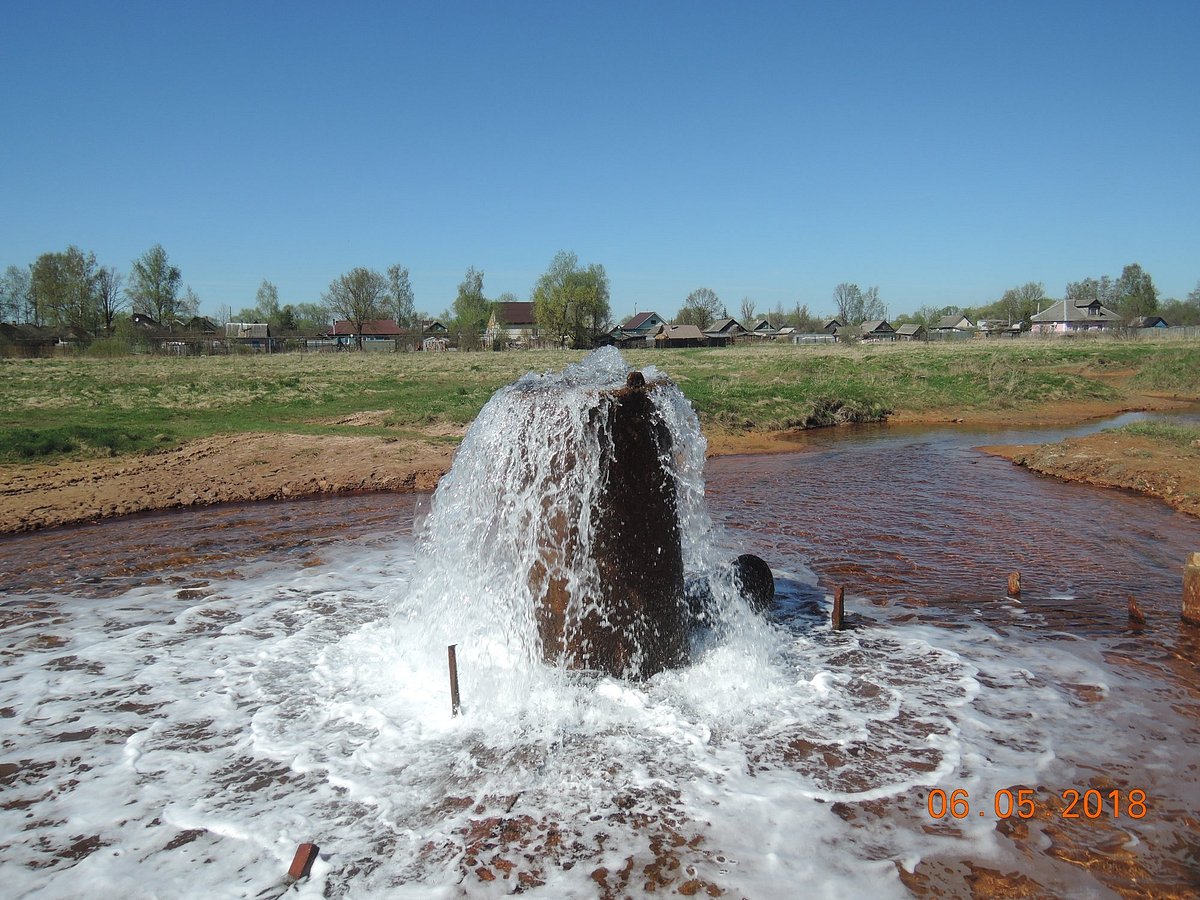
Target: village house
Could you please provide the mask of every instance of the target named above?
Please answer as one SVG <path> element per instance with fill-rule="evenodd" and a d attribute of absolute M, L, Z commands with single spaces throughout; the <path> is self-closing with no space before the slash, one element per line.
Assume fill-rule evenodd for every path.
<path fill-rule="evenodd" d="M 975 332 L 975 327 L 965 315 L 956 314 L 941 317 L 937 323 L 930 328 L 930 332 L 945 337 L 967 337 Z"/>
<path fill-rule="evenodd" d="M 724 318 L 715 322 L 703 331 L 710 346 L 726 346 L 735 342 L 738 337 L 746 334 L 746 330 L 735 318 Z"/>
<path fill-rule="evenodd" d="M 861 335 L 863 340 L 878 341 L 892 341 L 896 340 L 895 329 L 885 320 L 874 320 L 863 322 L 860 326 Z"/>
<path fill-rule="evenodd" d="M 769 319 L 764 318 L 757 321 L 748 331 L 750 335 L 762 338 L 774 338 L 778 332 L 771 325 Z"/>
<path fill-rule="evenodd" d="M 1038 334 L 1070 334 L 1083 332 L 1109 330 L 1123 325 L 1121 316 L 1114 311 L 1105 307 L 1096 299 L 1085 299 L 1056 301 L 1045 310 L 1039 312 L 1031 317 L 1031 330 Z"/>
<path fill-rule="evenodd" d="M 620 326 L 620 331 L 630 334 L 652 335 L 657 332 L 660 326 L 667 324 L 665 320 L 655 312 L 637 313 Z"/>
<path fill-rule="evenodd" d="M 490 343 L 502 342 L 510 345 L 529 346 L 538 338 L 538 332 L 533 302 L 501 302 L 495 304 L 485 330 L 486 337 Z"/>
<path fill-rule="evenodd" d="M 362 340 L 361 345 L 364 350 L 396 350 L 396 340 L 402 336 L 402 329 L 395 321 L 388 319 L 363 321 L 361 334 Z M 340 347 L 357 347 L 359 334 L 355 329 L 354 324 L 348 320 L 337 320 L 325 335 Z"/>
<path fill-rule="evenodd" d="M 1133 317 L 1129 322 L 1129 327 L 1136 329 L 1144 329 L 1165 328 L 1169 327 L 1167 322 L 1159 315 Z"/>
<path fill-rule="evenodd" d="M 896 328 L 896 339 L 903 341 L 928 341 L 928 332 L 924 325 L 917 323 L 905 323 Z"/>
<path fill-rule="evenodd" d="M 844 323 L 837 318 L 832 318 L 824 323 L 821 330 L 825 333 L 831 335 L 835 335 L 838 329 L 844 326 Z"/>
<path fill-rule="evenodd" d="M 654 311 L 635 314 L 624 323 L 612 329 L 598 340 L 599 344 L 616 346 L 620 348 L 631 348 L 653 346 L 654 337 L 667 322 Z"/>
<path fill-rule="evenodd" d="M 703 332 L 696 325 L 662 325 L 654 336 L 654 345 L 656 349 L 669 348 L 702 347 L 709 344 Z"/>

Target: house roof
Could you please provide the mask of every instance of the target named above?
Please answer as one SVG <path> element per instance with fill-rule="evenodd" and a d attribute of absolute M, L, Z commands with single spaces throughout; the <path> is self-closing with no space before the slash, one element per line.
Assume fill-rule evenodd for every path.
<path fill-rule="evenodd" d="M 1138 328 L 1155 327 L 1167 327 L 1167 323 L 1161 316 L 1141 316 L 1131 319 L 1129 323 L 1130 327 Z"/>
<path fill-rule="evenodd" d="M 896 328 L 896 333 L 902 335 L 914 335 L 926 330 L 925 326 L 919 323 L 905 323 Z"/>
<path fill-rule="evenodd" d="M 1031 316 L 1031 322 L 1040 323 L 1075 322 L 1079 321 L 1102 322 L 1120 322 L 1122 318 L 1119 314 L 1095 301 L 1081 307 L 1073 301 L 1058 300 L 1045 310 Z M 1093 307 L 1098 311 L 1094 314 L 1090 311 Z"/>
<path fill-rule="evenodd" d="M 705 338 L 704 333 L 696 325 L 672 325 L 660 330 L 655 340 L 696 340 L 703 341 Z"/>
<path fill-rule="evenodd" d="M 751 330 L 758 332 L 764 332 L 773 331 L 772 327 L 768 319 L 765 318 L 758 321 Z"/>
<path fill-rule="evenodd" d="M 650 312 L 638 313 L 625 322 L 621 327 L 627 330 L 636 330 L 644 328 L 651 318 L 658 318 L 661 322 L 661 317 L 655 312 Z"/>
<path fill-rule="evenodd" d="M 152 328 L 159 328 L 160 326 L 158 322 L 150 316 L 144 313 L 134 312 L 131 317 L 132 322 L 139 327 Z"/>
<path fill-rule="evenodd" d="M 208 333 L 215 333 L 220 330 L 219 326 L 210 319 L 197 315 L 188 320 L 184 327 L 190 330 L 202 331 Z"/>
<path fill-rule="evenodd" d="M 972 326 L 969 320 L 963 315 L 951 315 L 942 317 L 934 327 L 940 329 L 951 329 L 962 330 L 971 328 Z"/>
<path fill-rule="evenodd" d="M 844 324 L 837 318 L 832 318 L 825 321 L 822 325 L 822 330 L 827 329 L 832 326 L 836 328 L 840 327 Z"/>
<path fill-rule="evenodd" d="M 517 326 L 534 325 L 536 321 L 533 302 L 500 302 L 495 305 L 494 314 L 503 325 L 513 327 Z"/>
<path fill-rule="evenodd" d="M 892 333 L 894 330 L 886 320 L 874 320 L 863 322 L 860 327 L 863 334 L 878 333 Z"/>
<path fill-rule="evenodd" d="M 362 334 L 370 336 L 381 336 L 394 337 L 402 333 L 398 324 L 391 319 L 365 321 L 362 325 Z M 335 320 L 331 335 L 357 335 L 353 323 L 347 320 Z"/>
<path fill-rule="evenodd" d="M 730 317 L 721 319 L 713 323 L 706 331 L 706 333 L 723 333 L 731 331 L 745 331 L 746 329 L 735 319 Z"/>

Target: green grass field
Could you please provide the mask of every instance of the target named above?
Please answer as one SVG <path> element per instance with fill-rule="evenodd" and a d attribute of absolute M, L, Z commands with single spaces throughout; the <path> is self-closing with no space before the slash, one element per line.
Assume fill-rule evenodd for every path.
<path fill-rule="evenodd" d="M 406 436 L 469 423 L 496 389 L 528 371 L 558 370 L 584 353 L 555 352 L 363 354 L 288 354 L 263 356 L 0 359 L 0 460 L 10 462 L 51 459 L 65 455 L 110 455 L 141 451 L 222 432 L 275 431 Z M 625 355 L 632 366 L 656 365 L 679 383 L 708 428 L 768 430 L 795 428 L 840 418 L 870 420 L 894 411 L 924 412 L 1019 409 L 1055 402 L 1119 399 L 1121 391 L 1106 374 L 1132 373 L 1129 383 L 1141 390 L 1200 397 L 1200 345 L 1191 342 L 1022 342 L 805 348 L 777 346 L 631 352 Z M 357 415 L 357 423 L 338 422 Z"/>

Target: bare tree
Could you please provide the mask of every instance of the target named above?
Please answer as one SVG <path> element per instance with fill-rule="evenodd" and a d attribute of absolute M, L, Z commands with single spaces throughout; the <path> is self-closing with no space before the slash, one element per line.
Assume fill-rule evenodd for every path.
<path fill-rule="evenodd" d="M 396 323 L 402 327 L 410 327 L 414 324 L 415 310 L 415 300 L 408 269 L 397 264 L 389 267 L 388 272 L 388 277 L 390 284 L 391 301 L 394 306 Z"/>
<path fill-rule="evenodd" d="M 835 286 L 833 298 L 837 308 L 839 321 L 844 325 L 857 325 L 863 321 L 862 315 L 863 303 L 861 291 L 857 285 L 852 283 L 841 283 Z"/>
<path fill-rule="evenodd" d="M 0 282 L 0 321 L 19 323 L 26 317 L 31 304 L 30 293 L 31 280 L 29 270 L 15 265 L 8 265 Z"/>
<path fill-rule="evenodd" d="M 715 292 L 705 286 L 690 292 L 676 318 L 676 324 L 688 324 L 695 325 L 701 329 L 708 327 L 715 319 L 722 307 L 719 299 Z"/>
<path fill-rule="evenodd" d="M 97 298 L 98 308 L 103 326 L 107 335 L 111 335 L 116 315 L 127 305 L 123 290 L 123 275 L 116 269 L 112 267 L 102 267 L 97 276 Z"/>
<path fill-rule="evenodd" d="M 362 331 L 364 323 L 380 317 L 384 301 L 388 294 L 388 284 L 385 278 L 377 272 L 361 267 L 357 267 L 331 282 L 329 289 L 323 296 L 324 301 L 334 315 L 348 321 L 353 327 L 358 349 L 362 349 Z"/>
<path fill-rule="evenodd" d="M 880 298 L 878 286 L 872 286 L 862 293 L 863 306 L 862 313 L 862 321 L 872 321 L 886 318 L 886 306 Z"/>
<path fill-rule="evenodd" d="M 756 308 L 755 301 L 749 297 L 743 297 L 740 306 L 740 311 L 742 319 L 742 324 L 746 326 L 752 326 Z"/>

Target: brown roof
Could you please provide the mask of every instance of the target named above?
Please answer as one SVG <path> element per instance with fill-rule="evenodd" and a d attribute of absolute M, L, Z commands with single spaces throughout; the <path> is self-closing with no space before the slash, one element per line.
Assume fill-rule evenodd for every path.
<path fill-rule="evenodd" d="M 656 336 L 656 340 L 661 340 L 665 339 L 674 340 L 692 340 L 705 341 L 705 335 L 696 325 L 672 325 L 664 329 Z"/>
<path fill-rule="evenodd" d="M 721 319 L 714 323 L 707 329 L 707 333 L 721 333 L 729 331 L 737 332 L 746 330 L 736 319 L 729 317 Z"/>
<path fill-rule="evenodd" d="M 365 321 L 362 326 L 362 335 L 387 336 L 397 336 L 401 334 L 401 330 L 398 324 L 392 320 L 379 320 Z M 352 323 L 348 320 L 336 320 L 333 329 L 330 333 L 334 335 L 353 335 L 357 334 Z"/>
<path fill-rule="evenodd" d="M 658 316 L 656 312 L 650 312 L 638 313 L 623 324 L 622 328 L 628 330 L 635 330 L 643 327 L 650 318 Z"/>
<path fill-rule="evenodd" d="M 495 313 L 499 321 L 507 326 L 535 325 L 536 321 L 533 302 L 500 302 L 495 305 Z"/>

